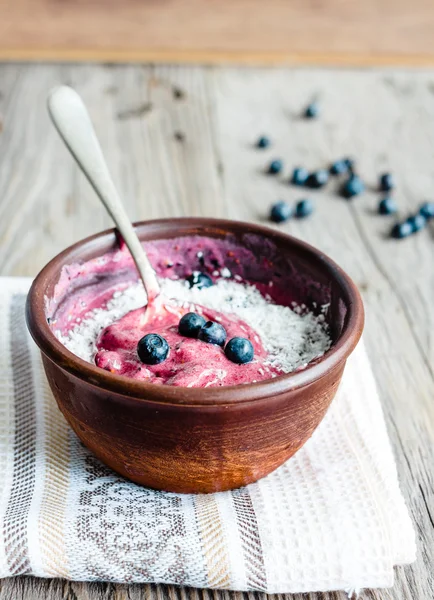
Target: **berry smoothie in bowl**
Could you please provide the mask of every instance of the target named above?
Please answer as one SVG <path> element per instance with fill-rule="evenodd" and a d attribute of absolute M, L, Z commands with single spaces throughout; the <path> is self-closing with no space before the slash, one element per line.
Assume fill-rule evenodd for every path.
<path fill-rule="evenodd" d="M 60 303 L 59 317 L 50 317 L 51 328 L 65 346 L 78 356 L 112 373 L 152 384 L 204 388 L 254 383 L 305 368 L 312 361 L 323 355 L 332 344 L 325 317 L 329 304 L 315 305 L 316 313 L 295 300 L 295 296 L 284 283 L 285 277 L 265 256 L 262 271 L 270 270 L 267 282 L 244 280 L 240 260 L 256 263 L 255 257 L 228 239 L 220 242 L 198 235 L 148 243 L 146 248 L 159 276 L 162 301 L 160 308 L 150 316 L 143 307 L 147 305 L 146 292 L 141 280 L 117 282 L 101 297 L 83 291 L 82 284 L 96 277 L 110 279 L 110 273 L 131 272 L 133 264 L 126 246 L 81 264 L 69 265 L 63 268 L 58 288 L 50 302 L 51 311 L 55 316 Z M 74 284 L 77 279 L 80 283 L 80 302 L 76 302 L 70 297 L 63 298 L 64 280 L 67 287 Z M 280 296 L 279 304 L 272 299 L 274 292 Z M 259 263 L 254 270 L 262 269 Z"/>
<path fill-rule="evenodd" d="M 336 392 L 347 358 L 359 340 L 363 326 L 363 308 L 359 293 L 347 275 L 319 251 L 291 237 L 263 227 L 230 221 L 207 219 L 174 219 L 131 224 L 112 180 L 84 104 L 75 91 L 63 85 L 49 93 L 48 106 L 53 123 L 118 228 L 83 240 L 58 255 L 42 270 L 33 283 L 27 301 L 27 320 L 30 331 L 40 349 L 47 378 L 61 411 L 83 443 L 115 471 L 139 484 L 174 492 L 214 492 L 236 488 L 255 481 L 277 468 L 306 442 L 320 422 Z"/>
<path fill-rule="evenodd" d="M 154 488 L 178 492 L 213 492 L 235 488 L 257 480 L 278 467 L 303 445 L 322 419 L 339 385 L 346 359 L 356 345 L 363 329 L 363 307 L 358 291 L 347 275 L 331 260 L 307 244 L 271 229 L 232 221 L 193 218 L 144 222 L 134 226 L 162 290 L 158 310 L 152 310 L 129 250 L 115 230 L 106 231 L 76 244 L 53 259 L 37 277 L 28 296 L 27 315 L 30 330 L 41 351 L 46 373 L 58 405 L 78 436 L 102 461 L 130 480 Z"/>

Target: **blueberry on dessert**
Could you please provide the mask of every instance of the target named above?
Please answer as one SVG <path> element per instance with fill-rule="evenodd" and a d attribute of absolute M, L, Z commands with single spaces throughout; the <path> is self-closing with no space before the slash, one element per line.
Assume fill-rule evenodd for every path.
<path fill-rule="evenodd" d="M 186 280 L 189 284 L 189 287 L 192 288 L 194 287 L 200 289 L 210 287 L 214 284 L 210 276 L 202 272 L 198 271 L 194 271 Z"/>
<path fill-rule="evenodd" d="M 249 340 L 245 338 L 239 337 L 233 337 L 226 345 L 225 350 L 225 354 L 228 359 L 233 362 L 239 364 L 245 364 L 252 361 L 254 356 L 254 350 L 253 346 Z"/>
<path fill-rule="evenodd" d="M 162 336 L 152 333 L 146 335 L 139 340 L 137 347 L 137 353 L 141 362 L 151 365 L 155 365 L 164 361 L 167 357 L 169 353 L 169 346 L 166 340 Z"/>
<path fill-rule="evenodd" d="M 224 346 L 227 336 L 225 328 L 221 324 L 211 321 L 207 321 L 201 328 L 199 331 L 198 336 L 199 339 L 204 342 L 221 346 Z"/>
<path fill-rule="evenodd" d="M 178 330 L 181 335 L 192 338 L 197 338 L 200 330 L 206 323 L 205 318 L 197 313 L 189 312 L 184 315 L 180 320 L 178 326 Z"/>

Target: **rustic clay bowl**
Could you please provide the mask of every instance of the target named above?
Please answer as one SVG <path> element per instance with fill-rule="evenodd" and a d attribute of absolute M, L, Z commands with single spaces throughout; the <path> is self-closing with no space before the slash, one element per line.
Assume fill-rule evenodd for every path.
<path fill-rule="evenodd" d="M 311 306 L 330 304 L 326 314 L 333 341 L 331 349 L 303 370 L 258 383 L 206 389 L 159 386 L 131 380 L 105 371 L 76 357 L 58 341 L 48 323 L 49 302 L 63 266 L 97 257 L 116 247 L 117 240 L 113 229 L 88 238 L 72 246 L 54 258 L 39 274 L 32 285 L 27 302 L 27 320 L 30 331 L 41 351 L 47 378 L 60 409 L 82 442 L 106 464 L 130 480 L 149 487 L 176 492 L 216 492 L 240 487 L 267 475 L 289 458 L 306 442 L 323 418 L 337 390 L 347 359 L 361 336 L 364 320 L 363 304 L 354 283 L 333 261 L 314 248 L 292 237 L 264 227 L 231 221 L 207 219 L 169 219 L 136 224 L 139 237 L 144 241 L 199 235 L 239 245 L 242 259 L 227 258 L 231 271 L 260 284 L 278 301 L 284 296 Z M 183 268 L 193 270 L 199 267 L 190 256 Z"/>

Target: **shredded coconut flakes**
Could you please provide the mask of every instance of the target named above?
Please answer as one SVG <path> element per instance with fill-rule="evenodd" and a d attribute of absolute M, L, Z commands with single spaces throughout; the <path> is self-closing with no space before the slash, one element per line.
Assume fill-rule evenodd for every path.
<path fill-rule="evenodd" d="M 235 314 L 253 328 L 259 336 L 268 355 L 267 364 L 275 366 L 287 373 L 304 366 L 327 351 L 331 344 L 323 314 L 316 316 L 305 308 L 295 306 L 291 308 L 271 303 L 254 286 L 227 279 L 218 280 L 214 286 L 201 289 L 186 287 L 183 281 L 160 279 L 161 290 L 165 297 L 176 299 L 178 306 L 188 306 L 192 304 L 199 304 L 226 314 Z M 59 340 L 72 352 L 88 362 L 93 362 L 95 351 L 95 342 L 99 334 L 103 329 L 129 312 L 146 304 L 146 295 L 141 282 L 137 282 L 121 292 L 115 292 L 105 308 L 97 309 L 90 312 L 65 335 L 57 333 Z"/>

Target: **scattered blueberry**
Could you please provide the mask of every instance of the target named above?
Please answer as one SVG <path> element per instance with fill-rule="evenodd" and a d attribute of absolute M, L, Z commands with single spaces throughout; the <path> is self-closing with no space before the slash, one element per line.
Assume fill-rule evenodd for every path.
<path fill-rule="evenodd" d="M 224 349 L 226 357 L 231 361 L 238 364 L 244 364 L 252 361 L 254 356 L 254 350 L 253 346 L 249 340 L 245 338 L 239 337 L 234 337 L 227 343 L 225 349 Z"/>
<path fill-rule="evenodd" d="M 186 280 L 189 284 L 190 289 L 194 287 L 201 289 L 213 286 L 213 281 L 208 275 L 199 271 L 194 271 Z"/>
<path fill-rule="evenodd" d="M 392 174 L 388 173 L 385 173 L 380 176 L 379 181 L 379 189 L 382 191 L 387 191 L 385 192 L 392 190 L 395 186 L 394 178 L 393 178 Z"/>
<path fill-rule="evenodd" d="M 309 172 L 303 167 L 296 167 L 293 171 L 291 179 L 291 183 L 298 186 L 302 186 L 305 185 L 307 180 L 309 176 Z"/>
<path fill-rule="evenodd" d="M 352 173 L 354 172 L 355 164 L 355 163 L 354 159 L 350 158 L 346 158 L 343 162 L 344 162 L 347 168 L 347 170 L 351 172 Z"/>
<path fill-rule="evenodd" d="M 306 118 L 310 119 L 318 117 L 320 112 L 318 103 L 314 101 L 309 104 L 306 108 L 304 112 L 305 119 Z"/>
<path fill-rule="evenodd" d="M 269 165 L 268 169 L 268 173 L 274 175 L 280 173 L 283 167 L 283 162 L 279 159 L 274 159 Z"/>
<path fill-rule="evenodd" d="M 308 216 L 313 212 L 314 208 L 313 204 L 309 199 L 305 199 L 300 201 L 296 204 L 295 215 L 298 218 L 303 218 Z"/>
<path fill-rule="evenodd" d="M 321 188 L 327 183 L 329 178 L 329 174 L 327 170 L 320 170 L 315 172 L 314 172 L 309 175 L 306 182 L 306 186 L 310 188 Z"/>
<path fill-rule="evenodd" d="M 348 172 L 349 168 L 345 160 L 338 160 L 331 164 L 329 171 L 331 175 L 341 175 Z"/>
<path fill-rule="evenodd" d="M 344 183 L 341 189 L 341 193 L 344 197 L 348 199 L 358 195 L 364 192 L 365 186 L 363 182 L 359 176 L 352 174 Z"/>
<path fill-rule="evenodd" d="M 415 233 L 419 231 L 425 227 L 426 223 L 426 219 L 422 214 L 418 213 L 415 215 L 411 216 L 407 219 L 407 223 L 409 223 L 412 229 L 412 233 Z"/>
<path fill-rule="evenodd" d="M 422 215 L 428 220 L 434 218 L 434 202 L 427 202 L 420 206 L 419 213 Z"/>
<path fill-rule="evenodd" d="M 184 315 L 179 321 L 178 330 L 180 334 L 184 336 L 193 338 L 197 338 L 199 331 L 206 322 L 203 316 L 193 312 L 189 312 Z"/>
<path fill-rule="evenodd" d="M 225 328 L 221 324 L 211 321 L 207 321 L 202 327 L 199 332 L 198 337 L 201 340 L 207 343 L 215 344 L 223 347 L 227 336 Z"/>
<path fill-rule="evenodd" d="M 391 231 L 391 236 L 398 239 L 406 238 L 407 237 L 413 233 L 413 230 L 411 224 L 407 221 L 400 223 L 396 223 L 393 227 Z"/>
<path fill-rule="evenodd" d="M 292 209 L 287 203 L 283 201 L 279 201 L 272 206 L 270 213 L 270 220 L 277 223 L 283 222 L 289 219 L 292 215 Z"/>
<path fill-rule="evenodd" d="M 388 215 L 393 214 L 397 212 L 397 207 L 396 203 L 394 199 L 390 197 L 386 197 L 381 200 L 380 201 L 378 205 L 378 213 L 382 215 Z"/>
<path fill-rule="evenodd" d="M 262 149 L 267 148 L 270 144 L 270 140 L 269 138 L 265 136 L 261 136 L 258 140 L 256 145 L 257 147 Z"/>
<path fill-rule="evenodd" d="M 167 357 L 169 353 L 169 346 L 166 340 L 162 336 L 152 333 L 146 335 L 139 340 L 137 347 L 137 353 L 141 362 L 151 365 L 155 365 L 164 361 Z"/>

